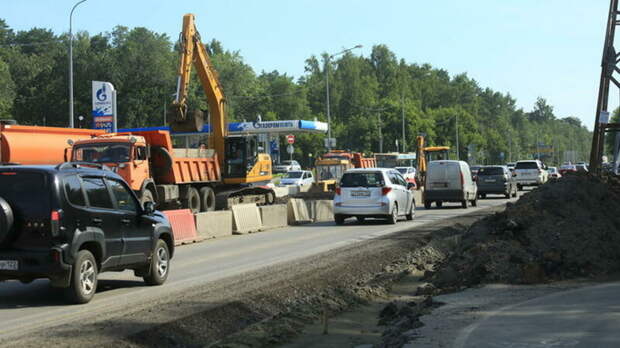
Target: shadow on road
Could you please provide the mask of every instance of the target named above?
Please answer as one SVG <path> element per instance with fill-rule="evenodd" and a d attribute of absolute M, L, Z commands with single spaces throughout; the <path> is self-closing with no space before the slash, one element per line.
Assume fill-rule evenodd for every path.
<path fill-rule="evenodd" d="M 42 279 L 29 284 L 23 284 L 16 281 L 12 281 L 0 282 L 0 309 L 10 309 L 36 307 L 43 307 L 64 306 L 68 304 L 66 297 L 64 295 L 64 289 L 55 288 L 51 287 L 48 280 Z M 98 281 L 97 291 L 95 298 L 102 293 L 112 290 L 127 288 L 132 288 L 142 286 L 146 286 L 144 282 L 135 280 L 108 280 L 102 279 Z"/>

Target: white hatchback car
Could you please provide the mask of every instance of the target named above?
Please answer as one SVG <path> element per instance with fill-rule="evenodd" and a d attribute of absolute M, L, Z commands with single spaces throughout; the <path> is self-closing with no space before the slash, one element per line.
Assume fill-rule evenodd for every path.
<path fill-rule="evenodd" d="M 314 181 L 313 175 L 311 171 L 288 171 L 282 178 L 277 186 L 289 186 L 289 185 L 302 187 L 306 187 L 312 185 Z"/>
<path fill-rule="evenodd" d="M 408 220 L 412 220 L 415 214 L 414 193 L 410 190 L 411 184 L 407 183 L 401 174 L 396 169 L 376 168 L 350 169 L 344 173 L 336 190 L 336 194 L 334 198 L 334 217 L 336 224 L 342 225 L 346 218 L 355 216 L 360 224 L 367 218 L 386 218 L 388 223 L 395 224 L 400 216 L 404 216 Z"/>

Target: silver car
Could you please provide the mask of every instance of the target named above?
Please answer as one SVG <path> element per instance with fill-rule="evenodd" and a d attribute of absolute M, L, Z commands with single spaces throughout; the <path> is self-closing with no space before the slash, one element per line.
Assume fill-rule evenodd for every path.
<path fill-rule="evenodd" d="M 386 218 L 388 223 L 395 224 L 399 217 L 405 216 L 407 220 L 412 220 L 415 214 L 414 192 L 410 189 L 413 184 L 408 184 L 400 173 L 396 169 L 374 168 L 350 169 L 344 173 L 336 190 L 336 194 L 334 198 L 334 217 L 336 224 L 342 225 L 347 217 L 356 217 L 361 224 L 367 218 Z"/>

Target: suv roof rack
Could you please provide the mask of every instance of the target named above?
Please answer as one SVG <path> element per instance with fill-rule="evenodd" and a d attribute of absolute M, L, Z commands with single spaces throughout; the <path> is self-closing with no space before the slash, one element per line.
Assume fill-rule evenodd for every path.
<path fill-rule="evenodd" d="M 90 167 L 94 167 L 99 169 L 104 170 L 112 171 L 112 169 L 104 164 L 100 163 L 88 162 L 79 161 L 75 161 L 73 162 L 65 162 L 58 165 L 56 167 L 57 170 L 62 170 L 70 168 Z"/>

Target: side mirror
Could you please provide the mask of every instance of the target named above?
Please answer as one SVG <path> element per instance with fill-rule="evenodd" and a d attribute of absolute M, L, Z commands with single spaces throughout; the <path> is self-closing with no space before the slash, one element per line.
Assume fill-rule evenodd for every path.
<path fill-rule="evenodd" d="M 415 188 L 417 186 L 414 183 L 410 182 L 408 182 L 407 185 L 407 189 L 409 189 L 410 190 Z"/>
<path fill-rule="evenodd" d="M 144 212 L 148 215 L 150 215 L 154 213 L 155 209 L 155 202 L 149 201 L 148 201 L 144 203 L 143 208 Z"/>

